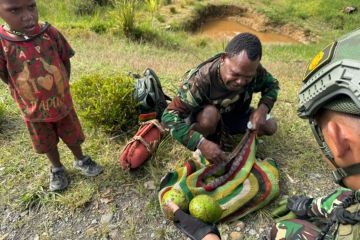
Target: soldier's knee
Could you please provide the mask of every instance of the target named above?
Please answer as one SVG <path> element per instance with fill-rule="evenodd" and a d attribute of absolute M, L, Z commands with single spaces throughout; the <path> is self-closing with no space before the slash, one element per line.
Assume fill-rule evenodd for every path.
<path fill-rule="evenodd" d="M 221 117 L 220 113 L 216 107 L 212 105 L 207 105 L 197 116 L 197 123 L 196 123 L 198 130 L 199 131 L 206 136 L 215 133 L 218 123 Z"/>

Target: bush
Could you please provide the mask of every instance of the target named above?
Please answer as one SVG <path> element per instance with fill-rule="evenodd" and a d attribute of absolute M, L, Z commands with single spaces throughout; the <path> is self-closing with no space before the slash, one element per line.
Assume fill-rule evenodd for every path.
<path fill-rule="evenodd" d="M 110 27 L 110 25 L 102 22 L 97 22 L 93 23 L 90 27 L 90 30 L 96 33 L 101 34 L 107 32 Z"/>
<path fill-rule="evenodd" d="M 95 12 L 96 4 L 95 0 L 73 0 L 71 6 L 73 12 L 77 15 L 90 15 L 94 13 Z"/>
<path fill-rule="evenodd" d="M 176 14 L 177 12 L 175 7 L 170 7 L 170 11 L 172 14 Z"/>
<path fill-rule="evenodd" d="M 6 108 L 5 104 L 0 101 L 0 124 L 5 118 L 5 114 Z"/>
<path fill-rule="evenodd" d="M 113 4 L 112 0 L 95 0 L 96 3 L 101 6 L 112 6 Z"/>
<path fill-rule="evenodd" d="M 138 113 L 136 104 L 133 98 L 134 82 L 133 78 L 123 74 L 119 74 L 111 76 L 105 77 L 99 74 L 82 76 L 80 79 L 72 84 L 72 90 L 74 101 L 76 104 L 78 110 L 78 114 L 92 126 L 97 128 L 100 124 L 106 132 L 115 132 L 128 130 L 132 127 L 137 125 Z"/>
<path fill-rule="evenodd" d="M 125 36 L 128 37 L 131 35 L 134 30 L 135 26 L 135 8 L 137 4 L 137 0 L 116 0 L 115 3 L 116 8 L 112 15 L 116 20 L 116 21 L 120 23 L 120 27 Z"/>

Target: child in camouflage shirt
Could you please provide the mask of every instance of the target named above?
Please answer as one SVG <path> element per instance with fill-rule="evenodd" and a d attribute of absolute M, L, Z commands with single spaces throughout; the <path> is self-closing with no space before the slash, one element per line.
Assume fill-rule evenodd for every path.
<path fill-rule="evenodd" d="M 7 23 L 0 27 L 0 77 L 8 86 L 12 96 L 18 105 L 30 134 L 34 150 L 39 153 L 45 153 L 51 163 L 50 190 L 53 191 L 65 189 L 69 184 L 65 168 L 60 161 L 57 145 L 60 138 L 65 142 L 75 157 L 74 167 L 81 170 L 87 176 L 96 176 L 102 172 L 102 168 L 98 165 L 88 156 L 84 156 L 80 145 L 85 139 L 78 119 L 74 109 L 69 87 L 70 69 L 70 59 L 75 53 L 60 32 L 51 25 L 38 23 L 38 12 L 35 0 L 0 0 L 0 17 Z"/>

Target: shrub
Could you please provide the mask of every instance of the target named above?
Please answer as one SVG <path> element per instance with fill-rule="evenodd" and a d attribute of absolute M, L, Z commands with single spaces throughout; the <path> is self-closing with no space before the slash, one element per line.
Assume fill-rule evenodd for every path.
<path fill-rule="evenodd" d="M 77 15 L 90 15 L 94 13 L 95 12 L 96 4 L 95 0 L 73 0 L 71 4 L 72 11 Z"/>
<path fill-rule="evenodd" d="M 177 12 L 175 7 L 170 7 L 170 11 L 172 14 L 176 14 Z"/>
<path fill-rule="evenodd" d="M 135 8 L 137 1 L 135 0 L 116 0 L 115 3 L 116 5 L 116 9 L 113 15 L 118 21 L 122 30 L 126 37 L 129 37 L 134 30 L 135 26 Z"/>
<path fill-rule="evenodd" d="M 112 6 L 113 3 L 112 0 L 95 0 L 96 3 L 101 6 L 109 6 L 107 5 Z"/>
<path fill-rule="evenodd" d="M 107 32 L 108 28 L 109 28 L 109 24 L 108 24 L 101 22 L 96 22 L 94 23 L 90 26 L 90 30 L 99 34 L 101 34 Z"/>
<path fill-rule="evenodd" d="M 124 131 L 134 126 L 136 126 L 138 115 L 136 104 L 133 98 L 134 82 L 132 78 L 126 75 L 121 74 L 105 77 L 99 74 L 82 76 L 80 79 L 72 84 L 72 89 L 74 100 L 78 110 L 78 114 L 92 126 L 97 128 L 100 124 L 106 132 L 113 132 Z"/>
<path fill-rule="evenodd" d="M 176 34 L 158 29 L 153 28 L 150 24 L 146 22 L 136 27 L 132 33 L 129 37 L 131 40 L 143 43 L 150 43 L 160 47 L 164 47 L 168 48 L 175 49 L 179 48 L 180 45 L 183 40 L 181 37 Z"/>
<path fill-rule="evenodd" d="M 0 101 L 0 124 L 5 118 L 5 114 L 6 108 L 5 104 Z"/>
<path fill-rule="evenodd" d="M 145 0 L 148 6 L 149 11 L 151 15 L 151 20 L 153 20 L 155 14 L 158 9 L 159 5 L 159 0 Z"/>

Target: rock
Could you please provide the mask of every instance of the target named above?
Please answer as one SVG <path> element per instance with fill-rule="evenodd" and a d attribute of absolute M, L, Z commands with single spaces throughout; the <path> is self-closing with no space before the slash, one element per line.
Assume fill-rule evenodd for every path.
<path fill-rule="evenodd" d="M 238 231 L 239 232 L 243 230 L 244 228 L 245 230 L 245 223 L 242 221 L 238 221 L 240 222 L 237 222 L 234 226 L 237 232 Z"/>
<path fill-rule="evenodd" d="M 24 211 L 20 213 L 21 218 L 25 217 L 28 213 L 28 211 Z"/>
<path fill-rule="evenodd" d="M 162 223 L 164 225 L 168 222 L 165 220 L 163 220 Z"/>
<path fill-rule="evenodd" d="M 154 181 L 150 180 L 152 181 L 148 181 L 144 183 L 144 187 L 149 190 L 155 190 L 156 188 Z"/>
<path fill-rule="evenodd" d="M 257 233 L 254 229 L 250 229 L 249 232 L 249 234 L 253 236 L 257 234 Z"/>
<path fill-rule="evenodd" d="M 152 238 L 150 239 L 154 239 L 155 235 L 154 233 L 151 233 L 150 237 Z"/>
<path fill-rule="evenodd" d="M 38 234 L 36 234 L 33 239 L 34 240 L 40 240 L 40 238 Z"/>
<path fill-rule="evenodd" d="M 243 237 L 242 233 L 238 232 L 231 232 L 230 235 L 230 240 L 241 240 Z"/>
<path fill-rule="evenodd" d="M 114 229 L 116 230 L 111 231 L 109 234 L 110 239 L 115 240 L 121 240 L 121 235 L 118 229 Z"/>
<path fill-rule="evenodd" d="M 351 14 L 357 11 L 357 8 L 354 6 L 348 6 L 344 8 L 343 11 L 345 13 Z"/>
<path fill-rule="evenodd" d="M 103 225 L 108 224 L 110 223 L 112 219 L 114 214 L 113 213 L 109 213 L 104 215 L 101 217 L 100 223 Z"/>
<path fill-rule="evenodd" d="M 97 220 L 95 219 L 93 220 L 92 220 L 91 224 L 97 224 Z"/>

